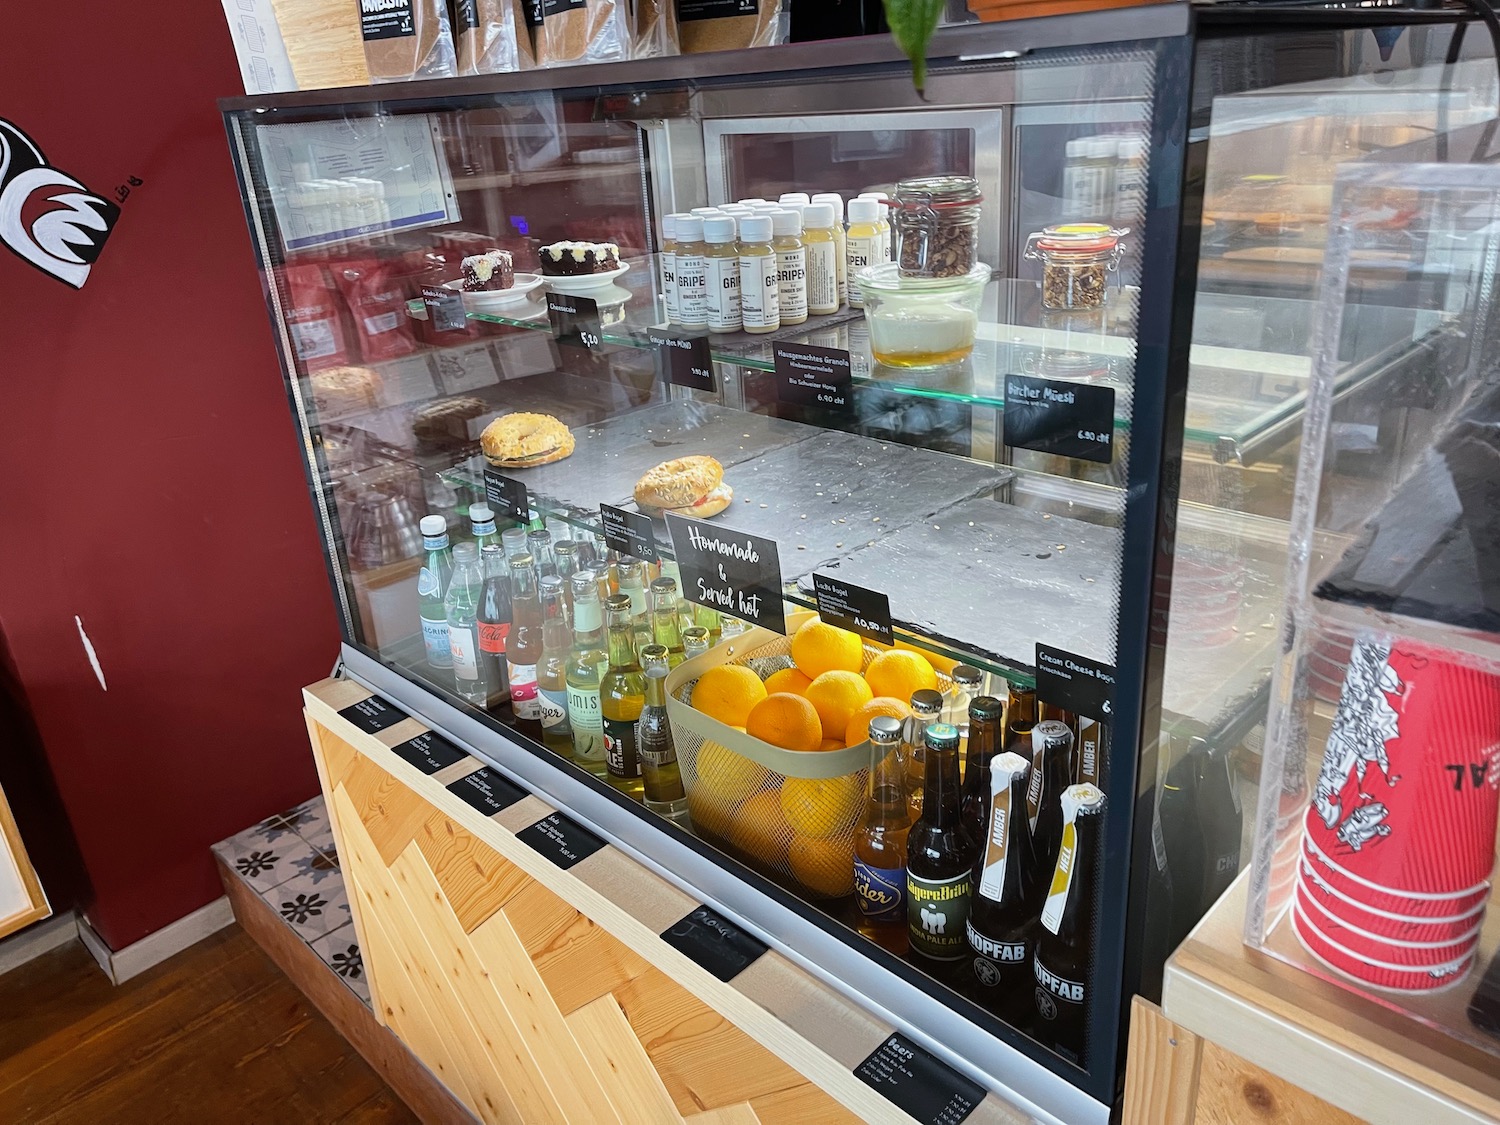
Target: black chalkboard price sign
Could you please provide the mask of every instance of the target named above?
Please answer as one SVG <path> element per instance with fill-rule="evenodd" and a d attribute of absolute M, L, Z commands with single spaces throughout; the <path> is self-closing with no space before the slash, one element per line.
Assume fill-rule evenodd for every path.
<path fill-rule="evenodd" d="M 699 906 L 660 935 L 664 941 L 710 972 L 719 980 L 728 983 L 766 951 L 767 946 L 718 913 L 705 906 Z"/>
<path fill-rule="evenodd" d="M 604 846 L 604 841 L 562 813 L 555 812 L 517 833 L 517 838 L 562 869 L 570 868 Z"/>
<path fill-rule="evenodd" d="M 682 332 L 652 327 L 648 329 L 648 337 L 655 344 L 662 359 L 665 376 L 668 382 L 674 385 L 711 392 L 718 391 L 708 338 L 704 336 L 692 336 Z"/>
<path fill-rule="evenodd" d="M 782 578 L 776 541 L 668 512 L 666 520 L 683 583 L 683 596 L 690 602 L 727 613 L 751 623 L 784 635 L 787 631 L 782 593 Z"/>
<path fill-rule="evenodd" d="M 429 775 L 463 760 L 467 755 L 463 750 L 436 732 L 426 731 L 392 748 L 395 754 L 424 773 Z"/>
<path fill-rule="evenodd" d="M 602 330 L 597 303 L 591 298 L 566 294 L 548 293 L 548 311 L 554 337 L 559 344 L 583 348 L 597 352 L 603 350 Z"/>
<path fill-rule="evenodd" d="M 373 695 L 341 710 L 337 714 L 365 733 L 374 734 L 398 723 L 407 717 L 405 713 L 394 707 L 377 695 Z"/>
<path fill-rule="evenodd" d="M 895 1032 L 854 1070 L 855 1076 L 923 1125 L 960 1125 L 984 1099 L 984 1089 L 965 1077 L 901 1034 Z"/>
<path fill-rule="evenodd" d="M 829 623 L 887 645 L 895 643 L 888 595 L 816 573 L 812 576 L 816 603 L 820 618 Z"/>
<path fill-rule="evenodd" d="M 483 767 L 446 786 L 447 789 L 478 811 L 486 815 L 492 815 L 521 801 L 526 795 L 523 790 L 490 768 Z"/>
<path fill-rule="evenodd" d="M 1004 443 L 1009 446 L 1102 463 L 1110 463 L 1113 458 L 1113 445 L 1115 391 L 1110 387 L 1008 374 L 1005 378 L 1005 404 L 1003 420 Z"/>
<path fill-rule="evenodd" d="M 848 351 L 812 345 L 777 342 L 774 346 L 775 377 L 778 400 L 785 403 L 842 411 L 853 411 L 851 356 Z"/>
<path fill-rule="evenodd" d="M 648 516 L 611 505 L 600 503 L 601 523 L 606 543 L 610 549 L 650 562 L 659 561 L 652 521 Z"/>
<path fill-rule="evenodd" d="M 499 515 L 522 524 L 528 524 L 531 518 L 528 493 L 525 485 L 516 479 L 503 475 L 491 466 L 486 466 L 483 471 L 485 497 Z"/>

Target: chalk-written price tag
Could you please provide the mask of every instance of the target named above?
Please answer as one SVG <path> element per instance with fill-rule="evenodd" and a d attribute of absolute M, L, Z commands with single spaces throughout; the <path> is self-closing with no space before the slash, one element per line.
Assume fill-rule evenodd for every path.
<path fill-rule="evenodd" d="M 600 510 L 602 527 L 606 544 L 611 549 L 650 562 L 659 561 L 652 521 L 647 515 L 628 511 L 612 505 L 600 504 Z"/>
<path fill-rule="evenodd" d="M 1111 387 L 1017 375 L 1005 375 L 1004 445 L 1102 463 L 1110 463 L 1113 459 L 1115 392 Z"/>
<path fill-rule="evenodd" d="M 699 906 L 660 935 L 665 942 L 677 949 L 723 982 L 729 982 L 768 949 L 766 945 L 708 907 Z"/>
<path fill-rule="evenodd" d="M 775 374 L 778 400 L 785 403 L 843 411 L 853 411 L 851 359 L 849 351 L 812 345 L 777 342 L 774 346 Z"/>
<path fill-rule="evenodd" d="M 524 484 L 500 473 L 492 467 L 486 466 L 483 471 L 485 497 L 499 515 L 523 524 L 529 523 L 531 518 L 528 493 Z"/>
<path fill-rule="evenodd" d="M 776 541 L 667 512 L 666 520 L 683 583 L 683 595 L 688 601 L 726 613 L 783 635 L 787 632 L 782 591 L 783 584 Z"/>
<path fill-rule="evenodd" d="M 374 734 L 398 723 L 407 717 L 405 713 L 387 703 L 377 695 L 373 695 L 341 710 L 337 714 L 365 733 Z"/>
<path fill-rule="evenodd" d="M 666 376 L 671 384 L 715 393 L 717 388 L 709 342 L 706 336 L 690 336 L 683 333 L 653 327 L 648 329 L 648 337 L 658 348 L 658 353 L 662 357 Z"/>
<path fill-rule="evenodd" d="M 960 1125 L 984 1099 L 983 1089 L 901 1034 L 895 1032 L 854 1070 L 855 1076 L 923 1125 Z"/>
<path fill-rule="evenodd" d="M 463 760 L 467 755 L 463 750 L 436 732 L 426 731 L 394 747 L 393 751 L 396 755 L 423 772 L 429 775 Z"/>
<path fill-rule="evenodd" d="M 888 595 L 816 573 L 812 577 L 817 607 L 821 620 L 887 645 L 894 643 L 892 623 Z"/>
<path fill-rule="evenodd" d="M 555 812 L 517 833 L 517 838 L 562 869 L 568 869 L 604 846 L 604 841 L 562 813 Z"/>
<path fill-rule="evenodd" d="M 591 298 L 567 294 L 548 293 L 548 310 L 554 338 L 561 344 L 586 348 L 591 351 L 603 351 L 602 331 L 597 303 Z"/>

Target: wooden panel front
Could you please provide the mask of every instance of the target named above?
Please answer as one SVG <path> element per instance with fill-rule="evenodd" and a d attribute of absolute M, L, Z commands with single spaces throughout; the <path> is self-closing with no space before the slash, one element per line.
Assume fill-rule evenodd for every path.
<path fill-rule="evenodd" d="M 325 727 L 309 720 L 377 1014 L 478 1118 L 487 1123 L 719 1122 L 812 1125 L 855 1122 L 857 1117 L 718 1013 Z"/>

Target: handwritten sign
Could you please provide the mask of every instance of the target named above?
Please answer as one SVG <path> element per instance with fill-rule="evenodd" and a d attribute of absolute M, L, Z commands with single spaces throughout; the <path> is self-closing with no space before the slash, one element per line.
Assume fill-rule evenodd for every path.
<path fill-rule="evenodd" d="M 773 347 L 778 400 L 785 403 L 843 411 L 852 411 L 852 377 L 850 352 L 839 349 L 812 345 L 777 342 Z"/>
<path fill-rule="evenodd" d="M 707 906 L 699 906 L 660 935 L 662 939 L 725 983 L 729 982 L 767 950 L 767 946 Z"/>
<path fill-rule="evenodd" d="M 887 645 L 895 643 L 888 595 L 816 573 L 812 577 L 817 607 L 821 620 Z"/>
<path fill-rule="evenodd" d="M 1008 374 L 1005 378 L 1004 441 L 1005 445 L 1107 464 L 1113 460 L 1115 391 L 1112 387 Z"/>
<path fill-rule="evenodd" d="M 718 390 L 707 336 L 689 336 L 682 333 L 653 327 L 647 330 L 650 340 L 657 346 L 668 382 L 674 385 L 711 392 Z"/>
<path fill-rule="evenodd" d="M 665 516 L 683 583 L 683 595 L 688 601 L 729 614 L 784 635 L 787 631 L 782 593 L 783 584 L 776 541 L 670 513 Z"/>
<path fill-rule="evenodd" d="M 612 550 L 651 562 L 659 561 L 652 521 L 648 516 L 607 504 L 600 504 L 600 511 L 602 528 L 607 546 Z"/>
<path fill-rule="evenodd" d="M 603 350 L 602 332 L 597 302 L 588 297 L 548 292 L 548 310 L 554 337 L 560 344 L 584 348 L 597 352 Z"/>

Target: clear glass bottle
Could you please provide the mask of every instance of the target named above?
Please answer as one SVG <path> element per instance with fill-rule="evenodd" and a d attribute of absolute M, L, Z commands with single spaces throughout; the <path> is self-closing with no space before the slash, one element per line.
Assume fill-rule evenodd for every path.
<path fill-rule="evenodd" d="M 569 721 L 572 729 L 573 757 L 577 763 L 601 778 L 606 775 L 606 756 L 600 695 L 600 679 L 608 660 L 596 577 L 593 571 L 581 571 L 573 577 L 574 612 L 572 644 L 565 671 Z"/>
<path fill-rule="evenodd" d="M 828 315 L 839 312 L 840 304 L 838 278 L 839 242 L 834 233 L 835 215 L 833 207 L 826 203 L 812 203 L 803 210 L 804 230 L 802 236 L 806 266 L 806 283 L 808 311 L 810 315 Z"/>
<path fill-rule="evenodd" d="M 708 322 L 707 263 L 703 238 L 703 217 L 693 214 L 679 214 L 676 224 L 675 274 L 680 326 L 704 328 Z"/>
<path fill-rule="evenodd" d="M 908 773 L 908 782 L 913 815 L 919 815 L 923 806 L 926 771 L 925 760 L 927 742 L 925 732 L 929 725 L 940 721 L 943 708 L 943 696 L 933 689 L 922 689 L 912 694 L 910 702 L 912 716 L 906 720 L 903 753 Z"/>
<path fill-rule="evenodd" d="M 740 238 L 737 248 L 740 284 L 742 323 L 744 331 L 755 334 L 771 333 L 781 326 L 777 252 L 772 244 L 773 220 L 767 215 L 754 215 L 739 222 Z"/>
<path fill-rule="evenodd" d="M 507 676 L 510 689 L 512 709 L 518 729 L 534 739 L 541 740 L 540 706 L 538 697 L 537 666 L 543 656 L 541 607 L 532 556 L 523 552 L 509 559 L 512 606 L 512 622 L 506 645 Z"/>
<path fill-rule="evenodd" d="M 527 536 L 527 528 L 509 528 L 501 533 L 500 538 L 506 560 L 508 560 L 516 555 L 528 553 Z"/>
<path fill-rule="evenodd" d="M 446 676 L 451 673 L 452 661 L 444 596 L 451 577 L 454 565 L 446 521 L 441 515 L 427 515 L 419 522 L 426 556 L 417 583 L 420 623 L 427 663 L 430 668 Z"/>
<path fill-rule="evenodd" d="M 682 631 L 684 660 L 692 659 L 708 652 L 711 646 L 710 633 L 702 626 L 693 625 Z"/>
<path fill-rule="evenodd" d="M 683 662 L 685 653 L 678 607 L 678 594 L 677 583 L 671 577 L 662 577 L 654 580 L 649 587 L 651 638 L 645 645 L 638 646 L 640 650 L 652 643 L 664 646 L 668 652 L 669 667 L 674 668 Z"/>
<path fill-rule="evenodd" d="M 648 809 L 685 825 L 688 818 L 687 802 L 666 705 L 665 684 L 668 672 L 667 654 L 663 646 L 653 644 L 644 647 L 642 655 L 646 684 L 645 703 L 637 724 L 637 748 L 642 768 L 643 802 Z"/>
<path fill-rule="evenodd" d="M 703 225 L 704 231 L 707 297 L 707 325 L 710 332 L 726 333 L 740 331 L 742 327 L 741 290 L 736 234 L 737 222 L 732 216 L 721 215 L 706 219 Z"/>
<path fill-rule="evenodd" d="M 482 552 L 485 546 L 499 543 L 494 513 L 487 503 L 470 504 L 468 511 L 472 538 L 477 551 Z"/>
<path fill-rule="evenodd" d="M 562 583 L 562 596 L 568 620 L 571 621 L 572 611 L 572 601 L 571 578 L 580 569 L 577 560 L 577 544 L 572 538 L 556 541 L 553 547 L 556 574 Z"/>
<path fill-rule="evenodd" d="M 490 692 L 489 705 L 493 706 L 508 698 L 508 678 L 506 672 L 506 648 L 512 620 L 510 570 L 503 549 L 499 544 L 488 544 L 481 551 L 481 565 L 485 575 L 477 615 L 477 623 L 480 665 Z"/>
<path fill-rule="evenodd" d="M 456 694 L 469 703 L 482 707 L 487 704 L 489 688 L 483 677 L 479 659 L 477 612 L 484 580 L 476 547 L 473 542 L 463 542 L 453 549 L 454 567 L 444 600 L 447 627 Z"/>
<path fill-rule="evenodd" d="M 678 215 L 674 213 L 664 216 L 662 220 L 662 235 L 660 243 L 659 259 L 665 315 L 668 323 L 673 324 L 678 322 L 677 294 L 675 280 L 675 258 L 676 252 L 675 227 Z"/>
<path fill-rule="evenodd" d="M 743 620 L 728 614 L 720 614 L 721 626 L 721 639 L 728 640 L 739 636 L 749 631 L 752 626 Z"/>
<path fill-rule="evenodd" d="M 618 587 L 616 593 L 629 597 L 631 621 L 637 652 L 642 645 L 651 643 L 653 637 L 649 595 L 646 583 L 644 562 L 632 557 L 623 557 L 618 566 Z"/>
<path fill-rule="evenodd" d="M 946 693 L 943 720 L 960 729 L 961 757 L 967 742 L 969 727 L 969 708 L 972 700 L 983 694 L 984 671 L 971 665 L 961 664 L 954 667 L 950 674 L 952 685 Z"/>
<path fill-rule="evenodd" d="M 636 725 L 645 706 L 645 676 L 638 661 L 629 597 L 618 593 L 607 600 L 608 664 L 599 683 L 599 695 L 602 709 L 608 780 L 617 790 L 637 799 L 642 799 L 644 790 L 641 765 L 636 738 Z"/>
<path fill-rule="evenodd" d="M 540 581 L 540 589 L 543 620 L 543 655 L 538 667 L 538 682 L 542 740 L 549 749 L 570 761 L 573 756 L 572 729 L 569 721 L 566 665 L 571 646 L 569 622 L 565 607 L 563 582 L 556 576 L 547 576 Z"/>
<path fill-rule="evenodd" d="M 865 806 L 855 828 L 854 854 L 856 899 L 859 911 L 857 927 L 861 934 L 894 953 L 905 954 L 909 942 L 906 897 L 907 836 L 913 821 L 906 772 L 901 753 L 902 725 L 899 719 L 881 716 L 872 719 L 869 727 L 870 757 Z"/>
<path fill-rule="evenodd" d="M 527 534 L 527 549 L 532 557 L 538 578 L 556 574 L 556 566 L 552 551 L 552 534 L 544 528 L 531 530 Z"/>
<path fill-rule="evenodd" d="M 781 326 L 803 324 L 808 318 L 806 253 L 801 239 L 802 221 L 800 212 L 782 208 L 773 217 L 773 243 L 777 256 L 778 293 Z"/>
<path fill-rule="evenodd" d="M 836 249 L 835 259 L 839 304 L 847 303 L 848 294 L 847 249 L 845 223 L 845 206 L 843 197 L 836 192 L 813 194 L 811 202 L 815 204 L 825 204 L 833 208 L 834 213 L 833 232 Z"/>

